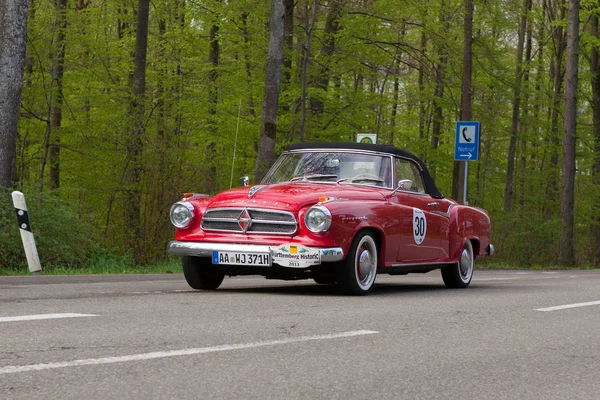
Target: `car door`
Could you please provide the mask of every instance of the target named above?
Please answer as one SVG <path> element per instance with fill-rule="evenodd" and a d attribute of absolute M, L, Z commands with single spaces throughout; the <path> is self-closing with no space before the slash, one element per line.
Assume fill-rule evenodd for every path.
<path fill-rule="evenodd" d="M 447 214 L 447 201 L 443 199 L 435 199 L 425 192 L 425 188 L 419 166 L 411 160 L 400 158 L 395 158 L 395 178 L 399 188 L 394 195 L 392 201 L 403 209 L 402 214 L 402 233 L 396 257 L 397 261 L 403 262 L 438 261 L 447 251 L 443 251 L 443 246 L 447 247 L 449 222 Z"/>

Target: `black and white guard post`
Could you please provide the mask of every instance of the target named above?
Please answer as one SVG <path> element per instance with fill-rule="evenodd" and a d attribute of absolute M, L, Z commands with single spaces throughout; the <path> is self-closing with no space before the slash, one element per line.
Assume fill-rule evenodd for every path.
<path fill-rule="evenodd" d="M 12 194 L 13 203 L 17 216 L 18 223 L 23 244 L 29 269 L 31 273 L 40 273 L 42 269 L 30 223 L 25 198 L 23 193 L 15 190 Z"/>
<path fill-rule="evenodd" d="M 460 121 L 456 123 L 455 149 L 454 160 L 464 162 L 465 164 L 464 181 L 463 204 L 468 204 L 467 196 L 468 174 L 468 163 L 472 161 L 477 161 L 479 158 L 480 123 L 476 121 Z"/>

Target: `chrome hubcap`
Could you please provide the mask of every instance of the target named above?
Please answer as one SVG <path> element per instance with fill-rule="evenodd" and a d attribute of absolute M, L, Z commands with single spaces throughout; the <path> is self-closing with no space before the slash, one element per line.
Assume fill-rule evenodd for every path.
<path fill-rule="evenodd" d="M 367 249 L 360 254 L 359 259 L 359 270 L 361 277 L 366 277 L 369 273 L 372 268 L 371 258 L 369 253 Z"/>
<path fill-rule="evenodd" d="M 357 282 L 361 288 L 367 290 L 372 285 L 376 275 L 377 261 L 376 245 L 370 236 L 364 236 L 359 245 L 356 256 L 356 264 Z"/>
<path fill-rule="evenodd" d="M 462 250 L 459 267 L 459 272 L 461 280 L 466 283 L 470 281 L 473 271 L 473 257 L 471 253 L 466 248 Z"/>

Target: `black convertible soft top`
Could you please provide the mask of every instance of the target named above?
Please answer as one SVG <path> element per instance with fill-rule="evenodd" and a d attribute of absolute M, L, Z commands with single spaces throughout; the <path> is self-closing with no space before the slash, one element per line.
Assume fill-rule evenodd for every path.
<path fill-rule="evenodd" d="M 291 144 L 286 147 L 286 150 L 319 149 L 343 149 L 356 150 L 371 151 L 390 154 L 411 160 L 415 162 L 420 167 L 425 188 L 426 193 L 435 198 L 444 198 L 437 188 L 433 179 L 429 173 L 427 168 L 421 160 L 413 154 L 405 150 L 389 145 L 373 144 L 369 144 L 349 142 L 306 142 L 302 143 Z"/>

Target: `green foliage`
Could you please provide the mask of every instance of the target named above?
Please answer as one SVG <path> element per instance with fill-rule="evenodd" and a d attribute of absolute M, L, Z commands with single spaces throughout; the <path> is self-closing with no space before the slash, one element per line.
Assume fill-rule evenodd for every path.
<path fill-rule="evenodd" d="M 526 267 L 537 265 L 553 265 L 558 258 L 558 246 L 560 223 L 559 219 L 553 218 L 547 219 L 538 213 L 525 212 L 521 213 L 506 215 L 501 218 L 494 218 L 496 222 L 493 226 L 493 242 L 496 247 L 496 255 L 493 262 L 507 262 Z"/>
<path fill-rule="evenodd" d="M 18 187 L 26 188 L 34 219 L 32 223 L 44 264 L 82 266 L 86 261 L 107 259 L 105 248 L 116 249 L 113 263 L 133 264 L 125 245 L 130 223 L 125 212 L 129 203 L 128 193 L 134 188 L 141 193 L 139 239 L 145 255 L 134 262 L 143 264 L 166 259 L 165 247 L 174 232 L 168 221 L 168 208 L 184 192 L 225 190 L 242 175 L 253 176 L 264 88 L 270 2 L 243 0 L 231 3 L 215 0 L 200 2 L 158 0 L 151 3 L 142 155 L 132 164 L 126 141 L 133 129 L 129 114 L 135 38 L 135 2 L 90 0 L 66 9 L 67 18 L 61 126 L 49 131 L 49 114 L 57 83 L 50 74 L 57 50 L 56 6 L 51 2 L 36 2 L 28 22 L 28 60 L 22 102 L 17 160 Z M 313 1 L 295 2 L 292 42 L 283 54 L 289 63 L 279 97 L 276 153 L 301 137 L 317 141 L 354 141 L 356 133 L 378 132 L 380 142 L 393 143 L 427 159 L 442 193 L 451 194 L 455 122 L 460 114 L 462 69 L 464 1 L 460 0 L 404 1 L 387 0 L 343 2 L 335 33 L 326 34 L 334 3 L 319 1 L 309 45 L 307 80 L 301 78 Z M 480 162 L 470 164 L 469 201 L 490 211 L 500 260 L 530 265 L 554 261 L 559 208 L 562 107 L 562 91 L 553 88 L 557 64 L 555 28 L 566 25 L 552 1 L 543 7 L 536 1 L 530 15 L 532 50 L 524 65 L 528 80 L 523 84 L 513 203 L 519 205 L 507 216 L 503 210 L 515 75 L 517 32 L 524 2 L 492 0 L 475 4 L 472 102 L 473 118 L 482 124 Z M 590 87 L 591 75 L 586 56 L 599 41 L 582 26 L 579 115 L 577 139 L 577 258 L 585 263 L 595 245 L 589 233 L 593 200 L 599 196 L 597 187 L 592 188 L 590 173 L 594 156 Z M 3 268 L 24 263 L 13 214 L 0 214 L 0 264 Z M 60 146 L 60 191 L 47 194 L 50 145 Z M 213 65 L 209 56 L 211 31 L 220 47 L 218 65 Z M 434 121 L 441 124 L 438 147 L 432 147 Z M 139 187 L 129 185 L 132 170 L 142 171 Z M 305 131 L 300 133 L 302 100 L 306 107 Z M 598 8 L 582 7 L 582 22 Z M 441 120 L 435 121 L 434 103 L 441 105 Z M 334 45 L 331 53 L 324 46 L 332 40 Z M 309 98 L 301 99 L 303 83 Z M 433 96 L 443 86 L 443 96 Z"/>
<path fill-rule="evenodd" d="M 132 265 L 130 257 L 119 256 L 106 250 L 103 246 L 101 232 L 78 214 L 76 206 L 60 199 L 58 192 L 46 192 L 39 194 L 32 192 L 27 192 L 26 197 L 31 225 L 41 263 L 44 270 L 60 269 L 76 269 L 90 266 L 90 262 L 103 262 L 110 260 L 116 264 Z M 0 192 L 0 269 L 15 270 L 19 269 L 28 270 L 22 242 L 16 220 L 16 216 L 9 191 L 3 188 Z"/>

